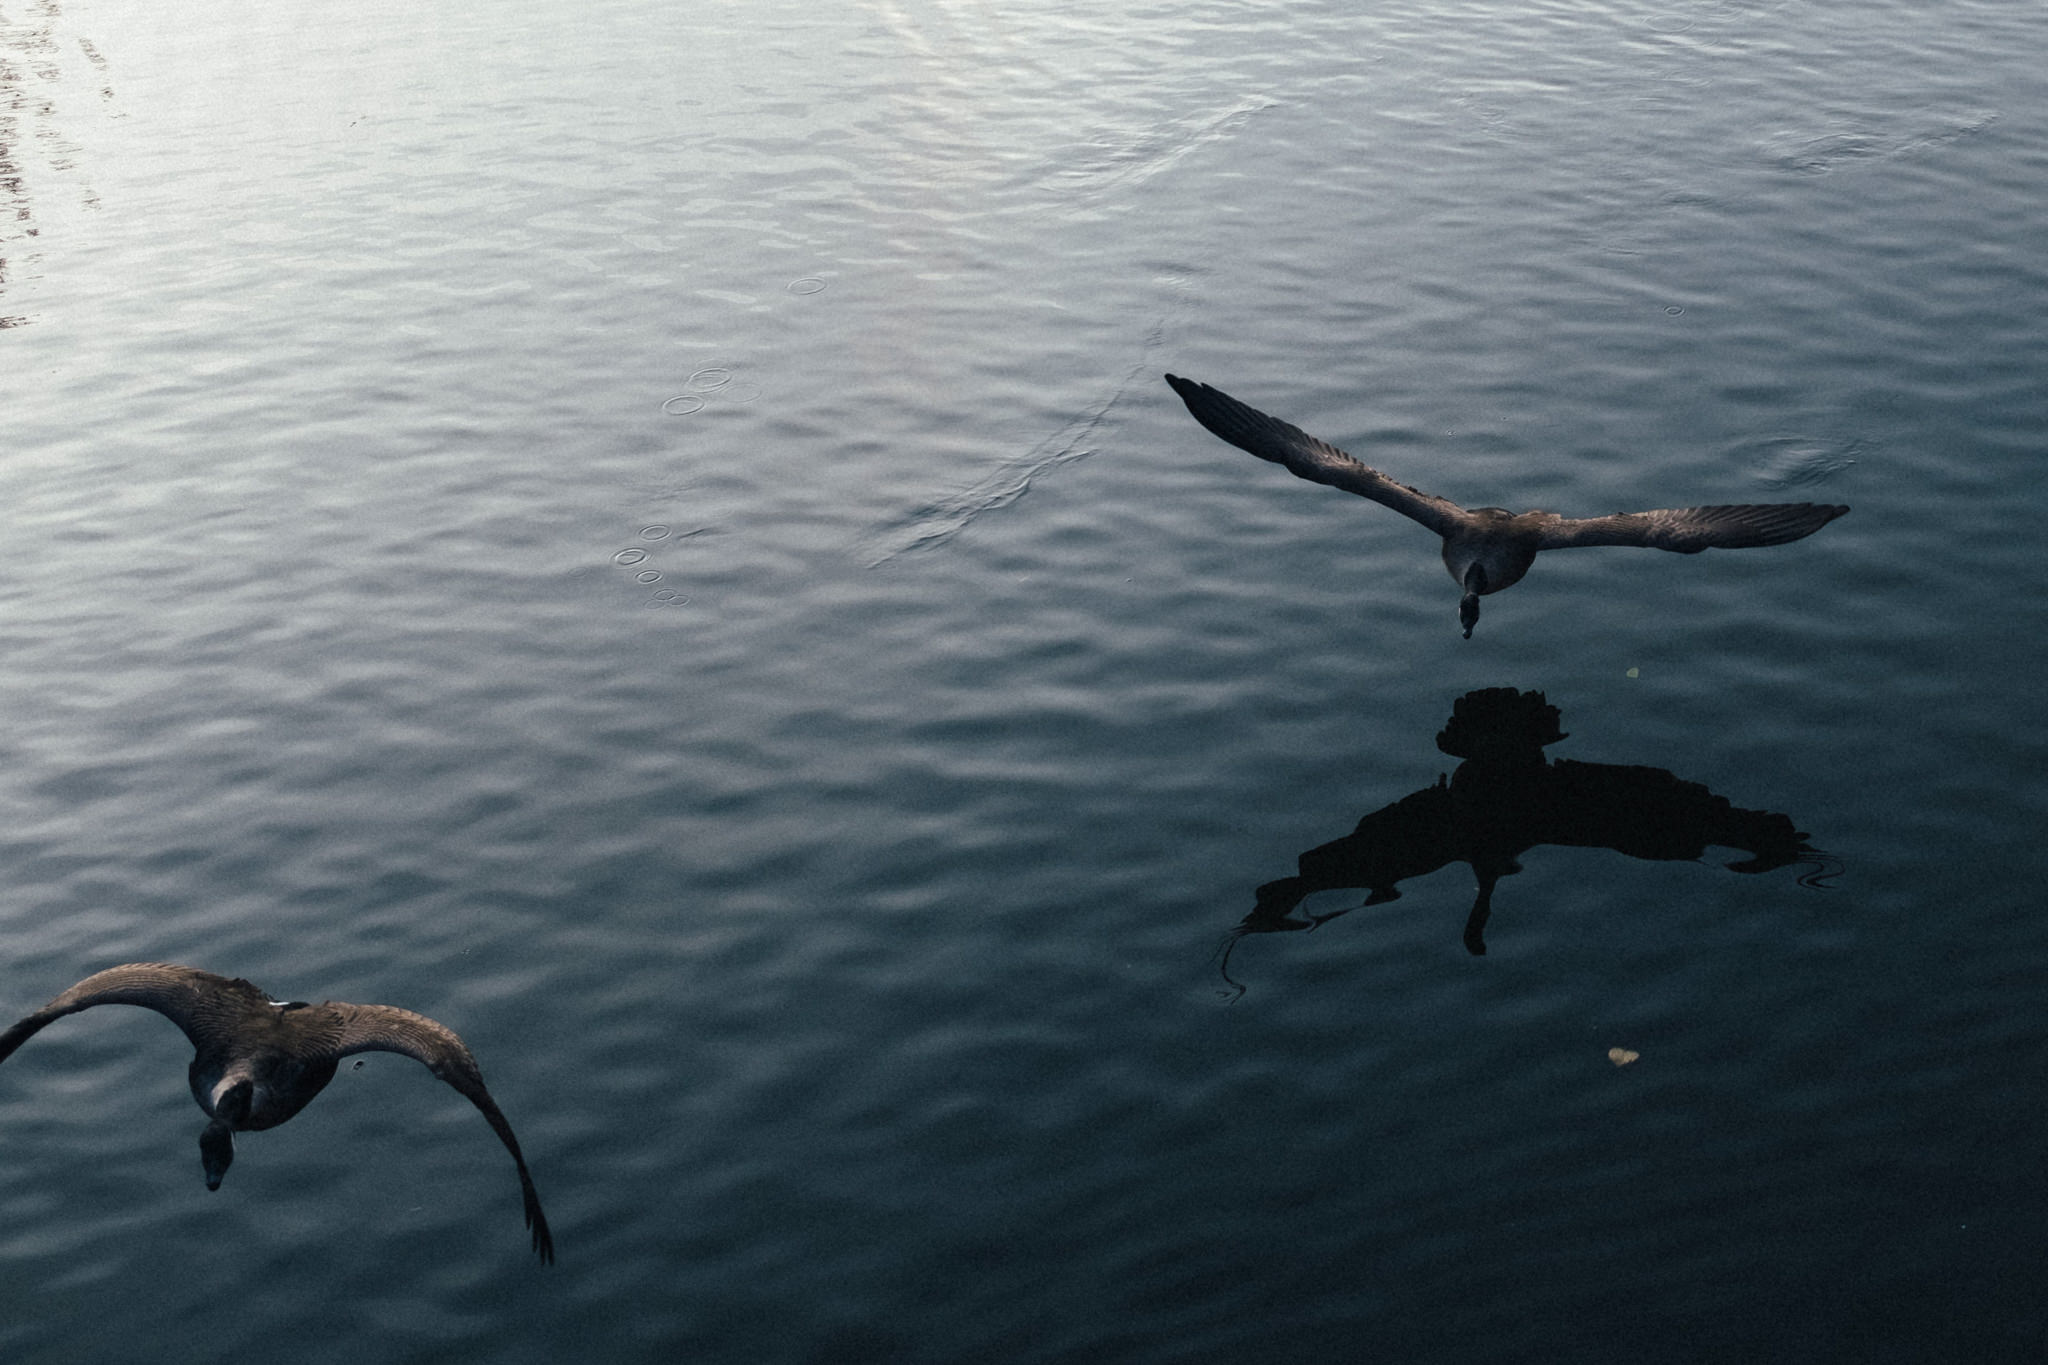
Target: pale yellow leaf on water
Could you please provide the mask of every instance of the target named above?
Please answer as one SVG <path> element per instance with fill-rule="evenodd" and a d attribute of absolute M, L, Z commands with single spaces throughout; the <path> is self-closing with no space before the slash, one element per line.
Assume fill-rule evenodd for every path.
<path fill-rule="evenodd" d="M 1607 1055 L 1610 1061 L 1617 1067 L 1625 1066 L 1638 1060 L 1640 1056 L 1639 1052 L 1619 1047 L 1609 1048 Z"/>

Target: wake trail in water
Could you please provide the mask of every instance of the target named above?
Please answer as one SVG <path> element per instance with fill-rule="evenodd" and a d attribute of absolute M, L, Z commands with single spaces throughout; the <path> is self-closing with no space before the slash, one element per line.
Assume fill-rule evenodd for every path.
<path fill-rule="evenodd" d="M 1051 179 L 1057 190 L 1091 197 L 1146 181 L 1173 167 L 1193 152 L 1231 134 L 1257 113 L 1279 106 L 1278 101 L 1262 95 L 1250 95 L 1226 109 L 1167 122 L 1123 140 L 1121 145 L 1098 143 Z"/>
<path fill-rule="evenodd" d="M 1060 428 L 1028 454 L 1005 463 L 969 488 L 937 499 L 874 530 L 864 538 L 864 556 L 872 569 L 913 551 L 935 548 L 954 538 L 980 516 L 1016 502 L 1046 472 L 1096 453 L 1093 438 L 1110 412 L 1140 376 L 1152 372 L 1151 356 L 1163 340 L 1168 326 L 1163 318 L 1151 328 L 1144 344 L 1145 357 L 1130 368 L 1107 397 Z M 1101 143 L 1058 173 L 1058 189 L 1091 200 L 1144 182 L 1177 165 L 1191 153 L 1235 133 L 1250 118 L 1280 103 L 1263 95 L 1249 95 L 1227 107 L 1160 124 L 1115 143 Z M 1163 281 L 1175 290 L 1185 292 L 1185 277 L 1172 276 Z"/>
<path fill-rule="evenodd" d="M 1149 365 L 1149 359 L 1135 364 L 1104 400 L 1072 419 L 1027 454 L 1006 463 L 967 489 L 937 499 L 873 531 L 867 542 L 868 567 L 875 568 L 912 551 L 934 548 L 954 538 L 980 516 L 1013 503 L 1027 493 L 1035 480 L 1051 470 L 1097 453 L 1092 438 L 1112 409 Z"/>
<path fill-rule="evenodd" d="M 1779 132 L 1762 139 L 1759 147 L 1766 160 L 1782 169 L 1800 174 L 1820 175 L 1862 164 L 1887 161 L 1928 152 L 1984 132 L 1999 120 L 1996 110 L 1966 110 L 1949 112 L 1927 111 L 1889 127 L 1847 126 L 1816 133 L 1796 131 Z"/>

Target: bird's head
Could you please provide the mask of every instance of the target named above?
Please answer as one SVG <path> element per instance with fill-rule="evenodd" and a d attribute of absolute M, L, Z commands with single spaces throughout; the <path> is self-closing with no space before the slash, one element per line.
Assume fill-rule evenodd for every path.
<path fill-rule="evenodd" d="M 213 1120 L 200 1135 L 202 1162 L 208 1190 L 217 1190 L 234 1157 L 232 1133 L 235 1129 L 247 1125 L 254 1098 L 254 1083 L 245 1077 L 224 1079 L 213 1092 L 211 1109 Z"/>
<path fill-rule="evenodd" d="M 1488 591 L 1488 579 L 1485 568 L 1476 561 L 1468 565 L 1461 581 L 1465 591 L 1460 604 L 1460 619 L 1465 638 L 1469 639 L 1480 613 L 1479 596 Z"/>

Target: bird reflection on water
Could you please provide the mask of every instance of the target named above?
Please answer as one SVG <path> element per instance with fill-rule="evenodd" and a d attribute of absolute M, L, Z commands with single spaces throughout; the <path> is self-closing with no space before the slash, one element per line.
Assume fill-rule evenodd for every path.
<path fill-rule="evenodd" d="M 1725 865 L 1738 873 L 1757 873 L 1795 864 L 1808 868 L 1800 883 L 1819 887 L 1840 872 L 1840 861 L 1806 843 L 1807 836 L 1783 813 L 1735 808 L 1727 799 L 1661 768 L 1545 759 L 1543 748 L 1568 737 L 1559 727 L 1560 713 L 1541 693 L 1494 687 L 1460 696 L 1447 725 L 1435 738 L 1439 750 L 1463 760 L 1450 776 L 1364 817 L 1351 834 L 1300 854 L 1298 874 L 1259 886 L 1254 910 L 1233 930 L 1222 952 L 1223 977 L 1240 995 L 1245 987 L 1228 976 L 1230 950 L 1248 934 L 1309 930 L 1349 912 L 1348 908 L 1316 915 L 1299 909 L 1316 892 L 1365 887 L 1368 907 L 1399 898 L 1398 883 L 1461 860 L 1473 868 L 1478 890 L 1464 930 L 1464 944 L 1473 955 L 1483 955 L 1495 884 L 1521 869 L 1520 856 L 1539 845 L 1605 848 L 1646 860 L 1700 860 L 1710 845 L 1738 849 L 1751 856 Z"/>

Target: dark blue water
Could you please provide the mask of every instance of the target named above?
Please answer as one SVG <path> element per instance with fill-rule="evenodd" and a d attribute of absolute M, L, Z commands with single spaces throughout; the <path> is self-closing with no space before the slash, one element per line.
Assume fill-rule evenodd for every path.
<path fill-rule="evenodd" d="M 287 1126 L 247 1136 L 219 1193 L 202 1187 L 178 1030 L 143 1010 L 100 1008 L 54 1024 L 0 1067 L 0 1352 L 7 1359 L 642 1360 L 2040 1360 L 2044 981 L 2041 481 L 2048 16 L 2027 5 L 1163 5 L 1054 10 L 947 3 L 274 8 L 9 1 L 0 10 L 0 495 L 8 533 L 0 589 L 0 1020 L 113 963 L 160 958 L 250 978 L 280 997 L 398 1003 L 460 1030 L 521 1139 L 555 1230 L 559 1264 L 534 1264 L 506 1156 L 474 1109 L 410 1060 L 374 1053 Z M 1548 760 L 1653 769 L 1799 830 L 1825 861 L 1730 872 L 1740 849 L 1660 857 L 1539 841 L 1495 887 L 1483 958 L 1460 943 L 1475 883 L 1455 858 L 1368 907 L 1365 887 L 1316 891 L 1314 931 L 1228 936 L 1296 860 L 1458 766 L 1433 741 L 1464 693 L 1541 690 L 1569 733 Z M 1202 432 L 1158 377 L 1167 369 L 1214 383 L 1434 493 L 1574 514 L 1724 501 L 1839 501 L 1853 513 L 1793 546 L 1688 558 L 1612 549 L 1546 557 L 1464 638 L 1429 536 L 1384 508 L 1297 480 Z"/>

